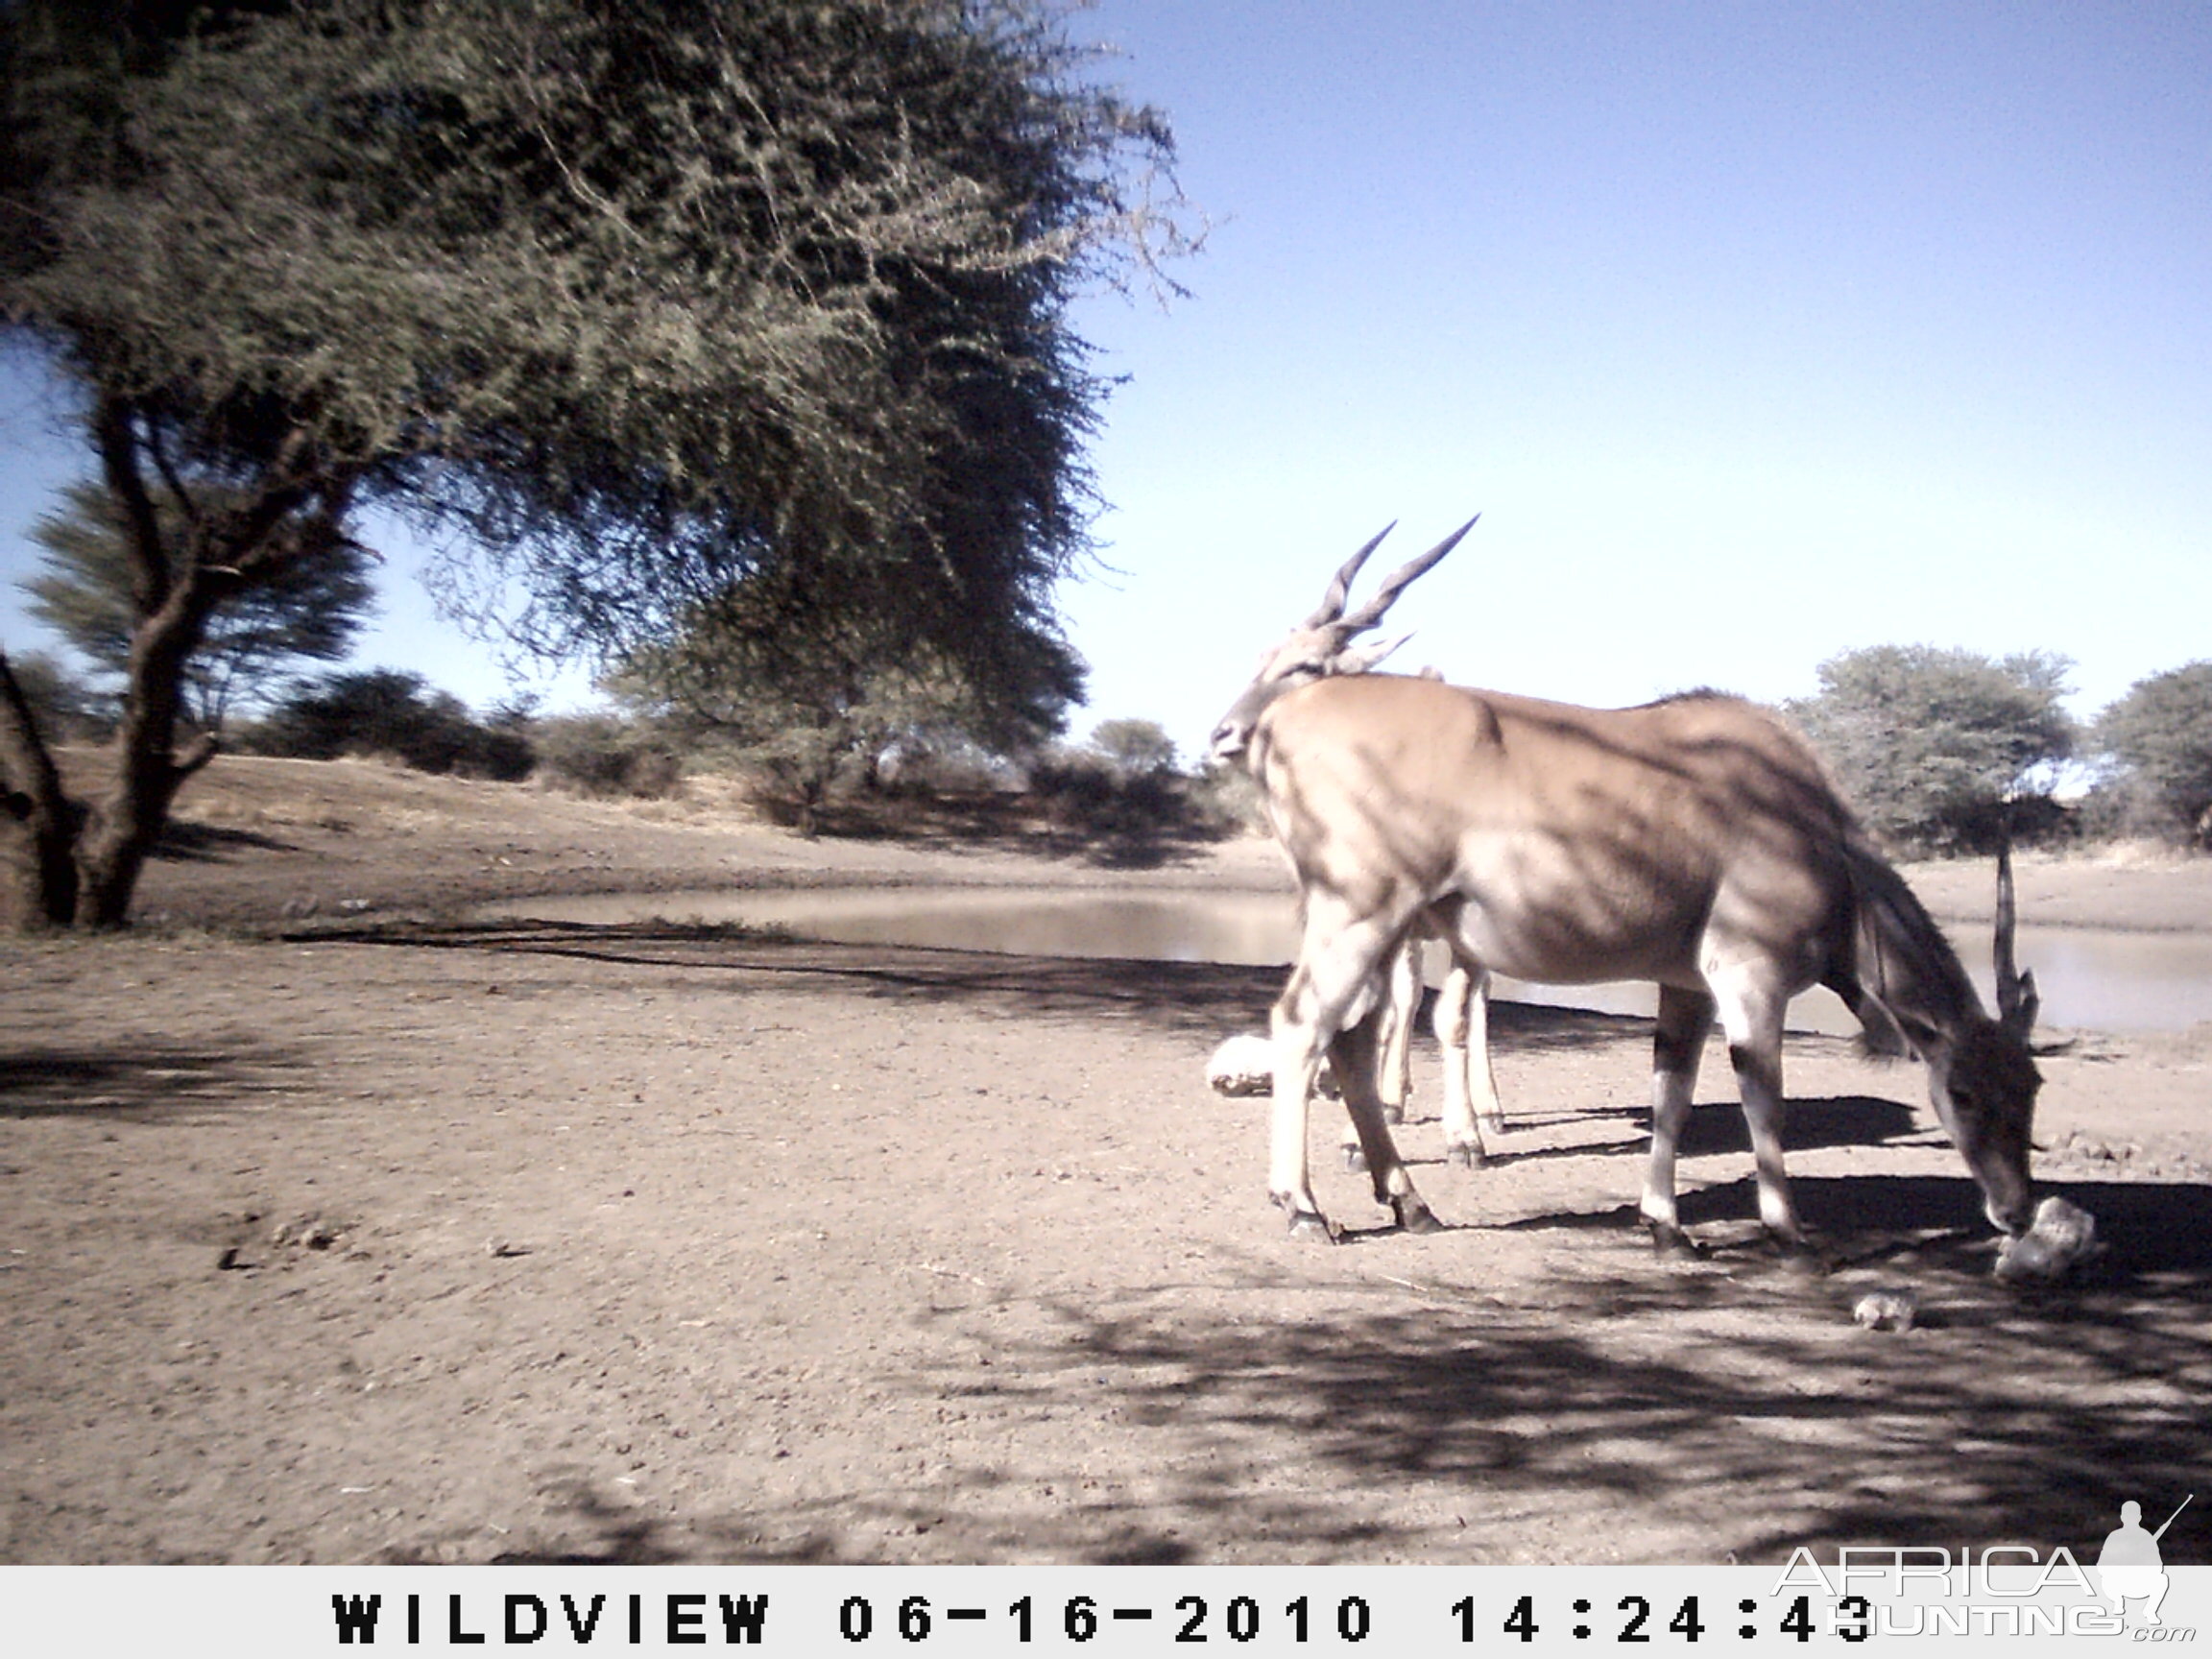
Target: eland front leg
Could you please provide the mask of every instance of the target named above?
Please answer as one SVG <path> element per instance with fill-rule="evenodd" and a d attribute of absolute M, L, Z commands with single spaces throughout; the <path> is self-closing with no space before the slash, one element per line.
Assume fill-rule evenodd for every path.
<path fill-rule="evenodd" d="M 1385 1124 L 1375 1075 L 1376 1033 L 1366 1017 L 1376 1000 L 1379 968 L 1403 934 L 1408 916 L 1356 916 L 1318 894 L 1310 900 L 1300 959 L 1270 1015 L 1275 1062 L 1270 1142 L 1270 1197 L 1286 1211 L 1292 1233 L 1335 1238 L 1310 1190 L 1307 1127 L 1311 1093 L 1323 1053 L 1330 1052 L 1380 1201 L 1390 1206 L 1403 1225 L 1418 1231 L 1422 1218 L 1434 1221 L 1415 1192 Z"/>
<path fill-rule="evenodd" d="M 1642 1217 L 1652 1233 L 1655 1246 L 1663 1254 L 1688 1253 L 1695 1248 L 1680 1228 L 1676 1204 L 1675 1172 L 1678 1144 L 1690 1114 L 1697 1070 L 1715 1013 L 1715 1001 L 1707 992 L 1662 984 L 1659 995 L 1654 1042 L 1652 1139 L 1641 1207 Z"/>
<path fill-rule="evenodd" d="M 1785 1169 L 1782 1048 L 1785 1018 L 1791 991 L 1779 964 L 1762 951 L 1710 959 L 1705 971 L 1737 1079 L 1755 1163 L 1760 1217 L 1768 1234 L 1792 1256 L 1811 1257 L 1810 1246 L 1791 1197 Z"/>

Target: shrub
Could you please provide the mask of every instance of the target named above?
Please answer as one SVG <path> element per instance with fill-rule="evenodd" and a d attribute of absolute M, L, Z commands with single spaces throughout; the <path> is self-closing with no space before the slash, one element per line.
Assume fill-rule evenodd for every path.
<path fill-rule="evenodd" d="M 681 792 L 684 764 L 674 746 L 648 725 L 613 715 L 589 713 L 538 719 L 531 725 L 531 740 L 538 758 L 537 779 L 545 783 L 591 798 L 668 799 Z"/>
<path fill-rule="evenodd" d="M 510 781 L 529 776 L 536 758 L 517 715 L 495 715 L 491 722 L 480 721 L 452 694 L 429 688 L 422 676 L 398 670 L 380 669 L 333 675 L 301 684 L 243 736 L 241 746 L 261 754 L 323 759 L 344 757 L 389 757 L 418 770 Z"/>

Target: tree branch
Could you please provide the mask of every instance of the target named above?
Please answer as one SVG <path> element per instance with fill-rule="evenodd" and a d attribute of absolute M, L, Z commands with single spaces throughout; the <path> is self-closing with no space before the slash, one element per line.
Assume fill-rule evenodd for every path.
<path fill-rule="evenodd" d="M 0 648 L 0 781 L 6 781 L 10 814 L 22 820 L 42 805 L 57 804 L 63 798 L 59 773 L 37 730 L 29 701 L 10 664 L 4 648 Z M 19 799 L 27 804 L 18 811 L 15 804 Z"/>
<path fill-rule="evenodd" d="M 132 410 L 129 400 L 115 394 L 103 394 L 97 402 L 92 422 L 95 445 L 101 458 L 105 482 L 125 515 L 125 545 L 133 569 L 133 595 L 141 616 L 154 614 L 167 601 L 175 575 L 161 537 L 157 515 L 139 469 Z"/>
<path fill-rule="evenodd" d="M 199 507 L 168 454 L 158 424 L 149 424 L 146 446 L 186 522 L 197 531 L 202 521 Z"/>
<path fill-rule="evenodd" d="M 171 762 L 175 781 L 180 784 L 203 768 L 217 756 L 221 748 L 220 740 L 213 733 L 203 732 Z"/>

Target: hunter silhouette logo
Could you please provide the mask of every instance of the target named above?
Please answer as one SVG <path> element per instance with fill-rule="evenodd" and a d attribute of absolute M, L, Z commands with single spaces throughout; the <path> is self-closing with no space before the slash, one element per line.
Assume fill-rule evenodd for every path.
<path fill-rule="evenodd" d="M 2144 1600 L 2142 1618 L 2147 1625 L 2160 1624 L 2157 1610 L 2170 1585 L 2158 1543 L 2193 1497 L 2192 1492 L 2154 1533 L 2140 1527 L 2141 1506 L 2131 1500 L 2121 1506 L 2121 1526 L 2106 1536 L 2096 1562 L 2099 1579 L 2115 1615 L 2125 1619 L 2127 1602 L 2137 1599 Z"/>

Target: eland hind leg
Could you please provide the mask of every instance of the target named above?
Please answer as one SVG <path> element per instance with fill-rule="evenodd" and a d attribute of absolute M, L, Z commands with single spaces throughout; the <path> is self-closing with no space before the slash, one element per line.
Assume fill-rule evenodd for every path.
<path fill-rule="evenodd" d="M 1410 1096 L 1411 1041 L 1424 990 L 1420 938 L 1408 937 L 1389 958 L 1383 996 L 1373 1016 L 1380 1023 L 1376 1078 L 1385 1120 L 1393 1125 L 1405 1122 L 1406 1105 Z M 1361 1171 L 1370 1167 L 1354 1121 L 1348 1117 L 1340 1144 L 1347 1170 Z M 1341 1077 L 1337 1078 L 1338 1094 L 1348 1099 Z"/>
<path fill-rule="evenodd" d="M 1448 1162 L 1466 1167 L 1478 1166 L 1488 1160 L 1484 1135 L 1503 1136 L 1504 1123 L 1487 1040 L 1488 972 L 1455 956 L 1433 1011 L 1433 1029 L 1442 1052 L 1444 1094 L 1442 1113 Z"/>

